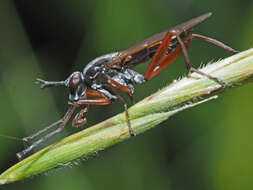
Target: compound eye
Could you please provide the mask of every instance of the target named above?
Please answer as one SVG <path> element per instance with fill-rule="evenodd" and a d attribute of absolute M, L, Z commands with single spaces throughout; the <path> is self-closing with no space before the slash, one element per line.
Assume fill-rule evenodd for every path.
<path fill-rule="evenodd" d="M 80 73 L 79 73 L 75 72 L 77 73 L 73 73 L 69 80 L 69 87 L 75 89 L 78 87 L 81 82 L 81 77 Z"/>

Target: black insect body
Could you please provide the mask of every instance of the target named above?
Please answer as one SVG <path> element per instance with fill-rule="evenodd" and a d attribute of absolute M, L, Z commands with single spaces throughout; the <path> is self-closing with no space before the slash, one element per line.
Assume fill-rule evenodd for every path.
<path fill-rule="evenodd" d="M 118 67 L 111 67 L 107 65 L 111 63 L 112 63 L 114 58 L 119 53 L 117 52 L 118 53 L 113 53 L 102 56 L 90 62 L 84 69 L 82 74 L 83 76 L 84 81 L 83 81 L 88 88 L 97 91 L 106 98 L 113 100 L 118 98 L 117 97 L 112 91 L 112 85 L 108 83 L 108 79 L 114 81 L 118 84 L 127 88 L 130 89 L 130 94 L 133 94 L 134 90 L 134 88 L 133 84 L 140 84 L 144 82 L 145 82 L 144 76 L 131 69 L 122 67 L 116 68 Z M 78 101 L 81 97 L 77 97 L 79 98 L 73 99 L 74 101 Z M 70 101 L 72 101 L 71 98 Z"/>

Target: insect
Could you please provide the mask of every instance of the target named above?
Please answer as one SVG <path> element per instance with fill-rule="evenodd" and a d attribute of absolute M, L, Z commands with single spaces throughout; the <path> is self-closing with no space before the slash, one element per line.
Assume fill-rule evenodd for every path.
<path fill-rule="evenodd" d="M 69 99 L 70 107 L 63 118 L 33 135 L 32 135 L 23 139 L 26 141 L 31 140 L 51 128 L 58 126 L 58 128 L 38 140 L 21 152 L 17 153 L 18 158 L 21 158 L 41 143 L 45 141 L 49 138 L 61 132 L 72 116 L 76 108 L 80 107 L 81 109 L 76 115 L 72 122 L 72 126 L 80 126 L 86 124 L 86 116 L 89 106 L 104 106 L 110 104 L 118 99 L 123 103 L 125 111 L 128 128 L 131 136 L 135 136 L 129 118 L 127 104 L 118 92 L 121 91 L 127 94 L 132 99 L 134 91 L 134 84 L 141 84 L 146 82 L 155 76 L 171 63 L 175 61 L 179 56 L 183 54 L 185 60 L 186 68 L 191 72 L 195 72 L 218 83 L 224 88 L 227 84 L 220 79 L 200 71 L 194 68 L 190 65 L 189 57 L 186 48 L 193 39 L 197 38 L 206 41 L 224 49 L 231 53 L 237 53 L 237 51 L 219 41 L 202 35 L 192 33 L 193 27 L 211 16 L 211 13 L 207 13 L 203 15 L 192 19 L 184 23 L 152 36 L 140 42 L 125 50 L 111 53 L 104 55 L 93 60 L 85 66 L 82 72 L 73 72 L 65 81 L 48 81 L 37 79 L 37 81 L 41 84 L 40 88 L 43 89 L 55 86 L 66 86 L 69 90 Z M 145 76 L 131 69 L 135 66 L 148 60 L 151 59 L 146 71 Z"/>

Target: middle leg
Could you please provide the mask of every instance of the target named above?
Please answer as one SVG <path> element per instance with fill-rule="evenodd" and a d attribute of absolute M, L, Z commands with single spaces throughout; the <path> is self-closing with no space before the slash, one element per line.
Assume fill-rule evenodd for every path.
<path fill-rule="evenodd" d="M 114 87 L 116 87 L 125 92 L 128 87 L 120 85 L 120 84 L 115 81 L 111 79 L 107 79 L 109 80 L 107 81 L 110 86 L 115 94 L 120 100 L 123 104 L 125 111 L 127 123 L 129 130 L 131 136 L 136 136 L 136 135 L 131 126 L 128 110 L 127 104 L 123 97 L 121 97 L 116 88 Z"/>

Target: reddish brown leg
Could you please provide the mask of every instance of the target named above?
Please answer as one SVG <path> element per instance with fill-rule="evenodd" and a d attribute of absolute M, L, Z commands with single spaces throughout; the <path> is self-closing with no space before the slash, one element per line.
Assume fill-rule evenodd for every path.
<path fill-rule="evenodd" d="M 163 40 L 161 44 L 157 50 L 150 63 L 149 64 L 145 74 L 145 79 L 148 80 L 150 79 L 158 73 L 154 74 L 154 72 L 160 68 L 159 65 L 160 62 L 163 57 L 165 56 L 169 46 L 170 42 L 172 36 L 174 36 L 176 35 L 172 32 L 168 32 L 164 39 Z"/>
<path fill-rule="evenodd" d="M 102 106 L 107 105 L 111 103 L 111 100 L 103 97 L 104 98 L 96 99 L 82 99 L 76 102 L 75 104 L 83 106 L 81 105 L 91 105 Z M 128 114 L 127 107 L 125 100 L 119 95 L 117 91 L 112 84 L 108 82 L 112 89 L 119 99 L 123 102 L 126 112 L 126 113 L 128 124 L 129 127 L 130 125 L 129 118 Z M 130 131 L 132 132 L 131 135 L 134 134 L 130 126 Z"/>
<path fill-rule="evenodd" d="M 82 102 L 81 108 L 80 112 L 77 113 L 75 117 L 72 121 L 72 126 L 77 127 L 84 125 L 87 121 L 85 117 L 87 112 L 88 112 L 88 109 L 89 105 L 87 104 L 83 104 L 86 102 Z M 97 91 L 96 90 L 92 90 L 88 89 L 87 91 L 86 89 L 86 93 L 84 97 L 80 97 L 82 98 L 78 101 L 83 100 L 88 100 L 85 98 L 89 97 L 90 98 L 105 99 L 103 95 Z M 107 98 L 105 102 L 105 100 L 100 101 L 100 104 L 104 101 L 105 104 L 107 102 Z M 96 103 L 98 103 L 97 100 Z"/>
<path fill-rule="evenodd" d="M 86 105 L 84 106 L 83 106 L 80 112 L 76 114 L 75 118 L 72 120 L 72 126 L 77 127 L 84 125 L 87 121 L 85 117 L 88 110 L 88 106 Z"/>
<path fill-rule="evenodd" d="M 185 41 L 182 41 L 182 40 L 178 33 L 169 31 L 171 32 L 168 32 L 152 59 L 145 74 L 145 79 L 148 80 L 150 79 L 156 75 L 167 66 L 174 61 L 183 53 L 187 69 L 192 72 L 195 72 L 208 78 L 215 81 L 223 86 L 226 86 L 226 83 L 221 80 L 217 78 L 202 72 L 192 67 L 191 67 L 189 58 L 188 54 L 186 50 L 186 46 L 189 44 L 192 39 L 197 38 L 204 40 L 217 46 L 222 48 L 231 53 L 235 53 L 239 52 L 235 50 L 230 47 L 219 41 L 202 35 L 196 34 L 192 34 L 191 38 Z M 167 54 L 167 50 L 169 46 L 170 42 L 170 41 L 173 37 L 174 35 L 177 39 L 180 45 L 171 53 Z"/>
<path fill-rule="evenodd" d="M 104 96 L 99 92 L 95 90 L 86 90 L 86 95 L 87 97 L 96 98 L 104 98 Z"/>
<path fill-rule="evenodd" d="M 76 105 L 74 104 L 81 105 L 90 105 L 103 106 L 107 105 L 111 103 L 111 100 L 103 97 L 104 98 L 96 99 L 82 99 L 72 104 Z"/>
<path fill-rule="evenodd" d="M 182 53 L 182 48 L 179 46 L 174 49 L 171 53 L 167 53 L 168 48 L 170 44 L 170 40 L 173 38 L 176 38 L 176 32 L 168 32 L 152 59 L 145 74 L 145 79 L 148 80 L 154 77 L 155 76 L 166 67 L 177 59 Z M 184 41 L 184 45 L 187 46 L 190 42 L 193 39 L 189 38 L 188 40 Z"/>
<path fill-rule="evenodd" d="M 230 53 L 237 53 L 240 51 L 237 51 L 223 43 L 217 40 L 213 39 L 212 38 L 197 34 L 192 34 L 192 39 L 196 38 L 204 40 L 217 46 L 225 50 Z"/>
<path fill-rule="evenodd" d="M 149 65 L 145 75 L 145 79 L 148 80 L 155 76 L 156 75 L 167 66 L 174 61 L 183 53 L 187 69 L 191 72 L 195 72 L 210 79 L 215 81 L 223 86 L 226 86 L 226 83 L 219 79 L 208 74 L 202 72 L 192 67 L 191 67 L 189 58 L 188 54 L 186 50 L 186 46 L 189 44 L 192 39 L 197 38 L 201 39 L 214 44 L 222 48 L 231 53 L 236 53 L 237 51 L 224 44 L 223 43 L 211 38 L 196 34 L 193 34 L 188 40 L 184 41 L 182 41 L 182 40 L 178 33 L 174 32 L 169 32 L 163 40 L 161 45 L 160 45 L 153 58 Z M 173 36 L 175 36 L 180 45 L 171 53 L 166 54 L 166 52 L 169 46 L 170 42 L 170 41 Z"/>
<path fill-rule="evenodd" d="M 111 87 L 114 93 L 120 100 L 123 104 L 124 106 L 126 117 L 127 122 L 129 130 L 131 136 L 136 136 L 136 135 L 133 130 L 131 126 L 128 110 L 127 104 L 125 100 L 122 98 L 118 92 L 115 87 L 119 88 L 120 90 L 123 89 L 122 91 L 126 90 L 125 88 L 128 88 L 119 84 L 115 81 L 111 79 L 110 80 L 109 78 L 108 83 Z M 124 87 L 124 88 L 120 88 L 123 87 Z"/>
<path fill-rule="evenodd" d="M 111 86 L 115 86 L 116 87 L 127 94 L 130 98 L 132 103 L 133 103 L 133 98 L 131 89 L 129 87 L 125 86 L 122 85 L 113 80 L 109 79 L 108 82 Z"/>
<path fill-rule="evenodd" d="M 152 78 L 158 74 L 160 72 L 166 67 L 173 62 L 182 54 L 182 50 L 180 46 L 178 46 L 174 51 L 163 58 L 160 62 L 158 66 L 155 67 L 157 68 L 153 71 L 148 79 L 148 80 Z"/>
<path fill-rule="evenodd" d="M 95 90 L 91 90 L 90 89 L 86 90 L 86 93 L 84 97 L 80 97 L 82 98 L 75 104 L 81 105 L 81 109 L 82 108 L 80 112 L 76 114 L 75 118 L 72 121 L 72 126 L 77 127 L 84 125 L 87 121 L 85 117 L 88 110 L 89 105 L 95 105 L 99 106 L 106 105 L 111 103 L 111 101 L 107 99 L 99 92 Z M 94 99 L 85 99 L 87 98 L 96 98 Z M 76 103 L 72 103 L 70 104 L 74 104 Z"/>
<path fill-rule="evenodd" d="M 220 79 L 212 76 L 196 69 L 191 66 L 190 63 L 189 57 L 186 49 L 185 45 L 178 34 L 176 34 L 177 39 L 180 45 L 181 46 L 185 61 L 187 69 L 191 72 L 195 72 L 212 80 L 218 83 L 224 87 L 226 86 L 226 83 Z"/>

